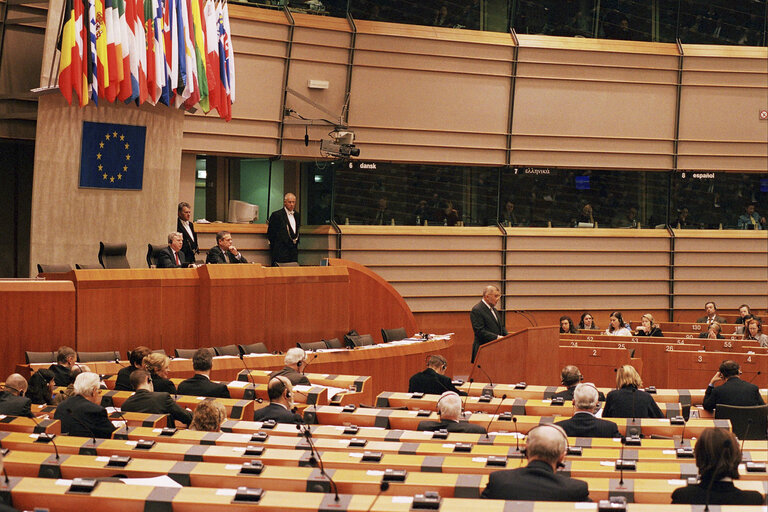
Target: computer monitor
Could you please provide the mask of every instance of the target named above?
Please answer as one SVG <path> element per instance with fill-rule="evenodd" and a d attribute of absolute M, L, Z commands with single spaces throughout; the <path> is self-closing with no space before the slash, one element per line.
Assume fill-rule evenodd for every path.
<path fill-rule="evenodd" d="M 228 222 L 233 223 L 250 223 L 259 219 L 259 206 L 242 201 L 236 200 L 230 200 L 228 214 Z"/>

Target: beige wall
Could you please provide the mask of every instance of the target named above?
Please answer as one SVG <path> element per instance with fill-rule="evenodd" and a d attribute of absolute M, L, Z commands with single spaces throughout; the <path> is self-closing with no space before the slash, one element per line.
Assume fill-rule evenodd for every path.
<path fill-rule="evenodd" d="M 146 267 L 147 243 L 165 242 L 168 232 L 175 229 L 176 206 L 179 195 L 179 172 L 181 161 L 181 132 L 183 112 L 165 107 L 142 107 L 102 104 L 97 108 L 90 106 L 83 109 L 68 106 L 61 95 L 51 94 L 40 97 L 38 112 L 32 208 L 30 274 L 36 274 L 36 263 L 60 264 L 97 263 L 99 241 L 128 243 L 128 259 L 132 267 Z M 147 126 L 143 186 L 141 191 L 100 190 L 79 188 L 79 171 L 82 125 L 83 121 L 104 122 Z"/>

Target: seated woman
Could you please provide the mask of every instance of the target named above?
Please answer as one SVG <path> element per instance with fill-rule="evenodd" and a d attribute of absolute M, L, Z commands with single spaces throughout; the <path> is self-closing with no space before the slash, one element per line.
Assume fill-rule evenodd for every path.
<path fill-rule="evenodd" d="M 751 340 L 758 341 L 761 347 L 768 347 L 768 335 L 762 333 L 762 326 L 760 320 L 756 318 L 752 318 L 747 321 L 745 327 L 745 340 Z"/>
<path fill-rule="evenodd" d="M 560 316 L 560 333 L 577 333 L 579 332 L 576 328 L 572 320 L 569 316 Z"/>
<path fill-rule="evenodd" d="M 176 386 L 169 378 L 169 372 L 170 360 L 166 355 L 159 353 L 151 353 L 142 359 L 145 370 L 149 372 L 152 378 L 154 389 L 157 392 L 166 392 L 172 394 L 177 394 Z"/>
<path fill-rule="evenodd" d="M 227 418 L 226 414 L 226 410 L 223 404 L 214 398 L 207 398 L 202 401 L 198 405 L 193 414 L 190 426 L 191 430 L 214 432 L 219 432 L 222 424 Z"/>
<path fill-rule="evenodd" d="M 616 380 L 617 389 L 608 393 L 603 414 L 603 418 L 663 418 L 663 414 L 651 395 L 639 389 L 643 386 L 641 378 L 633 366 L 625 365 L 617 369 Z"/>
<path fill-rule="evenodd" d="M 630 330 L 625 327 L 625 323 L 622 316 L 621 312 L 616 311 L 616 312 L 611 313 L 609 321 L 609 326 L 604 332 L 605 335 L 622 336 L 631 336 L 632 334 Z"/>
<path fill-rule="evenodd" d="M 581 318 L 578 327 L 580 329 L 599 329 L 599 328 L 594 321 L 593 316 L 588 312 L 586 312 L 581 315 Z"/>
<path fill-rule="evenodd" d="M 738 470 L 742 457 L 737 439 L 731 431 L 720 428 L 707 428 L 701 434 L 694 448 L 695 460 L 698 468 L 700 480 L 698 484 L 692 484 L 675 489 L 672 494 L 672 504 L 747 505 L 762 505 L 764 501 L 763 495 L 756 491 L 737 489 L 732 480 L 741 478 Z"/>
<path fill-rule="evenodd" d="M 41 368 L 34 373 L 30 378 L 28 388 L 24 396 L 30 399 L 33 404 L 49 405 L 53 404 L 52 392 L 55 385 L 54 373 L 47 368 Z"/>
<path fill-rule="evenodd" d="M 662 337 L 663 333 L 651 314 L 644 314 L 641 318 L 641 325 L 639 326 L 634 334 L 638 336 L 647 336 Z"/>

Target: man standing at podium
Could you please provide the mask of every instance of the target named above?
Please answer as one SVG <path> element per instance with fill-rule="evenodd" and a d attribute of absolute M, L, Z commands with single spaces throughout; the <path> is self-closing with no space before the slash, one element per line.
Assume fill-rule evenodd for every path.
<path fill-rule="evenodd" d="M 298 262 L 298 251 L 300 220 L 299 213 L 295 211 L 296 201 L 296 196 L 290 192 L 284 195 L 284 208 L 271 213 L 268 223 L 267 237 L 270 244 L 270 250 L 272 262 L 272 267 L 279 263 L 283 263 Z"/>
<path fill-rule="evenodd" d="M 485 287 L 482 300 L 472 308 L 470 315 L 471 322 L 474 333 L 474 341 L 472 351 L 472 357 L 471 361 L 474 363 L 477 352 L 481 345 L 507 335 L 508 334 L 499 313 L 495 307 L 501 295 L 499 290 L 495 285 L 490 285 Z"/>

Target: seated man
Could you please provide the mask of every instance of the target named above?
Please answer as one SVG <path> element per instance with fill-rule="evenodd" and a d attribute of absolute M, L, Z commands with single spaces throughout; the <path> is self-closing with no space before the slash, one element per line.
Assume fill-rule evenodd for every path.
<path fill-rule="evenodd" d="M 288 378 L 284 376 L 277 376 L 270 379 L 268 386 L 268 395 L 270 402 L 268 406 L 258 409 L 254 413 L 254 421 L 264 421 L 273 420 L 279 423 L 301 424 L 303 421 L 301 417 L 292 411 L 294 406 L 292 398 L 293 394 L 292 390 L 293 386 Z"/>
<path fill-rule="evenodd" d="M 565 400 L 573 400 L 575 388 L 576 388 L 577 384 L 583 380 L 583 376 L 580 372 L 579 368 L 573 365 L 566 365 L 561 371 L 561 384 L 567 388 L 567 389 L 554 394 L 551 398 L 561 397 Z M 605 401 L 605 396 L 602 392 L 598 392 L 599 401 Z"/>
<path fill-rule="evenodd" d="M 28 386 L 26 379 L 18 373 L 13 373 L 5 380 L 4 390 L 0 395 L 0 414 L 12 416 L 19 416 L 32 417 L 31 408 L 31 400 L 24 396 Z"/>
<path fill-rule="evenodd" d="M 711 380 L 706 390 L 703 402 L 703 406 L 705 410 L 712 412 L 718 404 L 740 406 L 748 406 L 765 405 L 756 385 L 744 381 L 739 378 L 741 372 L 738 363 L 732 360 L 724 360 L 721 364 L 718 371 Z M 715 388 L 715 383 L 724 380 L 726 381 L 721 385 Z"/>
<path fill-rule="evenodd" d="M 717 308 L 715 302 L 710 301 L 705 304 L 705 316 L 697 319 L 696 323 L 705 323 L 710 324 L 713 322 L 724 323 L 727 321 L 722 317 L 717 314 Z"/>
<path fill-rule="evenodd" d="M 75 365 L 77 357 L 75 350 L 67 346 L 61 346 L 57 352 L 57 362 L 48 368 L 54 373 L 54 379 L 56 387 L 67 387 L 73 380 L 70 373 L 73 366 Z"/>
<path fill-rule="evenodd" d="M 226 231 L 221 231 L 216 234 L 217 246 L 215 246 L 209 250 L 206 259 L 206 264 L 241 263 L 247 263 L 247 261 L 242 254 L 239 253 L 234 245 L 232 245 L 232 237 L 230 233 Z"/>
<path fill-rule="evenodd" d="M 105 408 L 100 405 L 101 399 L 99 390 L 100 386 L 99 376 L 91 372 L 82 372 L 76 378 L 74 384 L 74 395 L 59 404 L 54 414 L 54 419 L 61 420 L 61 433 L 73 436 L 88 437 L 110 438 L 116 427 L 109 420 Z"/>
<path fill-rule="evenodd" d="M 130 377 L 134 371 L 143 367 L 143 359 L 152 352 L 148 347 L 140 346 L 134 349 L 129 355 L 129 365 L 119 370 L 117 374 L 117 377 L 114 389 L 117 391 L 132 391 L 135 389 L 131 386 Z"/>
<path fill-rule="evenodd" d="M 419 392 L 427 394 L 441 394 L 447 391 L 451 391 L 460 395 L 466 395 L 467 393 L 458 390 L 452 383 L 451 379 L 444 375 L 447 368 L 447 361 L 442 355 L 431 355 L 427 357 L 427 367 L 424 371 L 414 374 L 409 381 L 409 393 Z"/>
<path fill-rule="evenodd" d="M 530 430 L 527 437 L 526 448 L 527 466 L 519 469 L 497 471 L 490 474 L 488 484 L 481 496 L 482 498 L 531 501 L 589 501 L 588 483 L 557 474 L 557 466 L 565 460 L 567 449 L 567 437 L 561 428 L 552 424 L 542 424 Z"/>
<path fill-rule="evenodd" d="M 599 408 L 598 389 L 592 383 L 581 383 L 574 387 L 573 406 L 574 413 L 571 419 L 555 423 L 562 428 L 569 437 L 585 437 L 618 438 L 622 437 L 615 422 L 594 417 Z"/>
<path fill-rule="evenodd" d="M 440 417 L 440 422 L 426 420 L 419 423 L 417 427 L 418 431 L 434 431 L 444 429 L 450 432 L 475 433 L 486 434 L 486 429 L 482 426 L 460 421 L 462 409 L 462 403 L 459 395 L 450 391 L 443 393 L 437 404 L 438 413 Z"/>
<path fill-rule="evenodd" d="M 699 338 L 710 339 L 722 339 L 724 338 L 721 333 L 722 329 L 719 322 L 712 322 L 709 324 L 708 331 L 700 333 Z"/>
<path fill-rule="evenodd" d="M 179 384 L 178 389 L 179 394 L 195 396 L 201 396 L 219 398 L 231 398 L 226 384 L 210 381 L 210 374 L 213 357 L 209 350 L 205 348 L 200 348 L 193 354 L 193 368 L 195 375 Z"/>
<path fill-rule="evenodd" d="M 287 350 L 284 359 L 284 368 L 269 375 L 271 379 L 278 376 L 284 376 L 290 381 L 292 385 L 311 385 L 309 379 L 302 373 L 300 373 L 300 368 L 304 365 L 306 365 L 306 354 L 304 350 L 298 347 L 294 347 Z"/>
<path fill-rule="evenodd" d="M 173 420 L 189 425 L 192 420 L 192 413 L 182 408 L 173 400 L 169 393 L 159 392 L 155 392 L 150 374 L 146 371 L 141 369 L 137 369 L 130 375 L 130 385 L 137 391 L 123 403 L 121 410 L 125 412 L 133 412 L 155 414 L 170 414 Z"/>
<path fill-rule="evenodd" d="M 187 267 L 189 263 L 186 259 L 186 255 L 182 252 L 183 236 L 180 232 L 173 232 L 168 235 L 168 246 L 162 249 L 159 253 L 157 259 L 157 268 L 180 268 Z"/>

